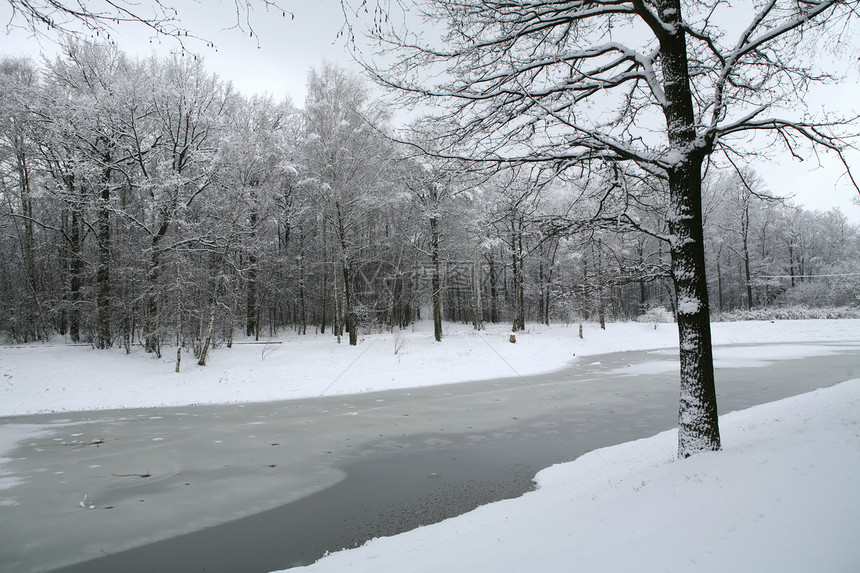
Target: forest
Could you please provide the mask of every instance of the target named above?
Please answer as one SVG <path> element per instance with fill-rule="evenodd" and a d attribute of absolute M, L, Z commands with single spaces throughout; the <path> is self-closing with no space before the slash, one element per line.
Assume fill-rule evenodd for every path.
<path fill-rule="evenodd" d="M 442 339 L 441 320 L 469 323 L 479 330 L 485 322 L 508 322 L 516 332 L 532 322 L 569 324 L 584 321 L 630 320 L 677 311 L 670 270 L 665 181 L 612 169 L 593 171 L 582 167 L 476 164 L 447 156 L 432 122 L 419 119 L 397 130 L 390 111 L 359 76 L 328 64 L 309 71 L 304 107 L 266 97 L 244 97 L 190 54 L 134 60 L 111 45 L 72 39 L 59 57 L 40 62 L 5 57 L 0 66 L 0 336 L 11 343 L 45 340 L 58 335 L 99 348 L 139 345 L 158 356 L 168 348 L 189 350 L 203 364 L 210 348 L 243 336 L 255 340 L 289 329 L 301 334 L 325 332 L 356 345 L 362 332 L 408 327 L 416 321 L 434 319 L 436 340 Z M 752 168 L 710 169 L 704 179 L 703 208 L 708 287 L 713 319 L 737 311 L 807 307 L 834 308 L 860 306 L 860 228 L 838 211 L 814 212 L 778 196 Z"/>

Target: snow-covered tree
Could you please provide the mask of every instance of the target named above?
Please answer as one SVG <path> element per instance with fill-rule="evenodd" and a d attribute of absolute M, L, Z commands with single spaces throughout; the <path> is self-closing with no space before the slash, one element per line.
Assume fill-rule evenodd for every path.
<path fill-rule="evenodd" d="M 379 191 L 384 181 L 382 177 L 389 165 L 391 157 L 390 146 L 379 130 L 384 128 L 385 115 L 380 107 L 373 104 L 369 98 L 368 89 L 361 79 L 347 71 L 325 63 L 320 69 L 311 70 L 308 81 L 308 91 L 304 112 L 306 134 L 304 143 L 305 163 L 309 176 L 304 185 L 312 189 L 332 236 L 340 267 L 344 326 L 348 332 L 350 345 L 356 345 L 358 340 L 359 304 L 355 291 L 356 271 L 364 245 L 360 239 L 359 228 L 368 222 L 371 212 L 380 205 Z"/>
<path fill-rule="evenodd" d="M 414 100 L 439 102 L 445 121 L 458 125 L 454 139 L 469 145 L 448 153 L 492 162 L 539 163 L 562 169 L 598 169 L 606 165 L 623 165 L 628 174 L 647 174 L 664 180 L 668 201 L 666 240 L 670 250 L 680 338 L 681 362 L 679 456 L 720 448 L 709 321 L 709 309 L 702 226 L 702 174 L 707 161 L 722 154 L 734 157 L 745 136 L 762 135 L 795 151 L 807 142 L 840 154 L 845 144 L 839 131 L 845 121 L 801 113 L 803 93 L 812 81 L 828 79 L 805 54 L 822 43 L 838 46 L 842 34 L 850 35 L 859 2 L 846 0 L 683 3 L 679 0 L 574 1 L 414 0 L 397 4 L 435 24 L 424 37 L 382 9 L 370 31 L 394 57 L 389 67 L 367 66 L 379 82 Z M 625 223 L 638 225 L 630 213 Z"/>
<path fill-rule="evenodd" d="M 205 70 L 201 60 L 174 56 L 165 60 L 152 58 L 145 63 L 145 72 L 151 83 L 139 100 L 139 107 L 130 110 L 129 114 L 134 156 L 140 173 L 139 191 L 142 210 L 141 226 L 147 235 L 148 265 L 145 310 L 145 346 L 148 352 L 160 353 L 163 324 L 161 301 L 164 297 L 160 283 L 164 256 L 172 248 L 165 243 L 185 210 L 200 198 L 211 184 L 211 166 L 220 133 L 226 123 L 232 97 L 231 89 Z"/>
<path fill-rule="evenodd" d="M 39 73 L 29 60 L 6 58 L 0 62 L 0 137 L 0 176 L 8 210 L 10 229 L 14 229 L 19 241 L 24 282 L 23 289 L 25 303 L 19 312 L 17 331 L 25 340 L 45 338 L 48 333 L 43 314 L 40 310 L 42 296 L 37 268 L 36 242 L 37 224 L 34 209 L 38 163 L 38 89 Z"/>

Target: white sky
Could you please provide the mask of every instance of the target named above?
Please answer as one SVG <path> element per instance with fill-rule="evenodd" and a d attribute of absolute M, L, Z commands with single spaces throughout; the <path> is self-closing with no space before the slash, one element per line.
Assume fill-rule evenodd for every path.
<path fill-rule="evenodd" d="M 277 11 L 266 12 L 261 7 L 251 15 L 256 38 L 235 29 L 224 29 L 234 25 L 236 18 L 232 0 L 211 1 L 175 0 L 167 2 L 178 10 L 182 24 L 196 34 L 216 44 L 217 49 L 207 47 L 204 42 L 188 41 L 188 48 L 203 55 L 209 69 L 248 95 L 267 93 L 278 99 L 287 96 L 298 106 L 303 106 L 308 69 L 327 61 L 358 70 L 347 50 L 344 38 L 338 36 L 343 20 L 339 0 L 286 0 L 281 3 L 294 14 L 285 18 Z M 771 162 L 762 162 L 752 165 L 763 177 L 771 192 L 778 195 L 793 195 L 799 203 L 813 209 L 825 210 L 838 206 L 853 223 L 860 223 L 860 205 L 851 201 L 859 195 L 834 157 L 823 157 L 824 168 L 820 168 L 815 156 L 800 162 L 783 155 L 774 155 Z M 151 33 L 143 27 L 121 26 L 112 37 L 127 54 L 144 57 L 153 53 L 166 54 L 177 48 L 176 42 L 168 39 L 151 40 Z M 820 94 L 821 104 L 837 101 L 845 102 L 844 113 L 858 112 L 857 97 L 860 91 L 860 67 L 850 58 L 847 81 Z M 57 48 L 49 41 L 36 39 L 21 30 L 12 30 L 0 39 L 0 54 L 37 56 L 40 51 L 51 53 Z M 0 0 L 0 22 L 8 22 L 11 11 L 7 2 Z M 850 156 L 851 163 L 860 173 L 860 153 L 856 152 Z"/>
<path fill-rule="evenodd" d="M 303 106 L 308 69 L 325 61 L 357 69 L 346 49 L 345 39 L 337 37 L 343 18 L 339 2 L 335 0 L 287 0 L 281 3 L 291 10 L 294 17 L 283 17 L 280 11 L 265 11 L 261 6 L 251 14 L 255 37 L 237 29 L 228 29 L 237 21 L 232 0 L 171 0 L 166 3 L 177 8 L 182 27 L 215 44 L 216 48 L 207 47 L 206 43 L 192 39 L 186 42 L 187 48 L 203 57 L 209 70 L 232 82 L 234 86 L 247 95 L 267 93 L 278 99 L 287 96 L 298 106 Z M 152 54 L 165 55 L 179 48 L 178 42 L 169 38 L 152 38 L 152 33 L 143 26 L 121 25 L 110 36 L 125 53 L 144 58 Z M 40 51 L 49 54 L 56 52 L 56 45 L 46 38 L 34 38 L 23 30 L 11 29 L 0 41 L 0 53 L 7 55 L 26 55 L 37 57 Z M 12 11 L 6 1 L 0 0 L 0 22 L 8 22 Z"/>

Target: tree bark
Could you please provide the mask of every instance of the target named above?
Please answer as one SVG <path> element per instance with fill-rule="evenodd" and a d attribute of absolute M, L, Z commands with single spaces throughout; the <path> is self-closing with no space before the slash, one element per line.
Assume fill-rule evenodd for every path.
<path fill-rule="evenodd" d="M 480 294 L 480 266 L 478 262 L 473 261 L 471 265 L 470 288 L 470 307 L 472 318 L 473 328 L 478 331 L 483 330 L 483 318 Z"/>
<path fill-rule="evenodd" d="M 78 208 L 73 205 L 70 210 L 69 251 L 69 289 L 70 307 L 68 315 L 69 325 L 69 334 L 72 342 L 80 342 L 80 313 L 79 309 L 81 298 L 82 279 L 84 271 L 84 263 L 82 257 L 83 236 Z"/>
<path fill-rule="evenodd" d="M 175 291 L 176 291 L 176 343 L 177 346 L 175 372 L 180 373 L 182 346 L 183 346 L 182 341 L 183 336 L 182 331 L 182 300 L 181 296 L 182 292 L 180 279 L 181 273 L 180 274 L 181 266 L 177 257 L 176 264 Z"/>
<path fill-rule="evenodd" d="M 597 247 L 596 276 L 597 284 L 597 301 L 599 325 L 602 330 L 606 330 L 605 323 L 605 309 L 603 277 L 602 260 L 602 244 L 600 240 L 597 240 Z M 592 243 L 592 249 L 595 247 Z"/>
<path fill-rule="evenodd" d="M 158 284 L 161 272 L 161 242 L 168 232 L 178 200 L 178 191 L 174 191 L 169 205 L 163 205 L 159 208 L 160 216 L 159 225 L 151 240 L 151 250 L 148 277 L 148 292 L 146 305 L 145 340 L 145 351 L 155 353 L 160 359 L 161 355 L 161 341 L 159 333 L 160 325 Z"/>
<path fill-rule="evenodd" d="M 33 211 L 29 169 L 26 156 L 22 148 L 15 151 L 19 181 L 21 208 L 23 216 L 24 236 L 22 248 L 28 294 L 30 298 L 28 327 L 29 333 L 34 339 L 47 338 L 47 330 L 42 326 L 43 318 L 38 293 L 38 285 L 35 256 L 34 212 Z M 23 142 L 18 143 L 23 149 Z"/>
<path fill-rule="evenodd" d="M 751 311 L 753 306 L 753 298 L 751 282 L 750 256 L 748 240 L 748 227 L 749 223 L 748 214 L 747 212 L 743 218 L 742 229 L 742 242 L 743 254 L 744 276 L 744 280 L 746 292 L 747 311 Z"/>
<path fill-rule="evenodd" d="M 258 341 L 259 337 L 259 326 L 258 322 L 259 314 L 258 288 L 257 273 L 257 257 L 252 254 L 249 257 L 249 263 L 246 286 L 247 287 L 246 298 L 246 336 L 254 336 Z"/>
<path fill-rule="evenodd" d="M 723 284 L 721 266 L 721 255 L 723 247 L 721 243 L 721 245 L 717 252 L 716 261 L 717 280 L 718 308 L 718 312 L 721 313 L 723 312 Z"/>
<path fill-rule="evenodd" d="M 145 337 L 145 352 L 154 353 L 157 357 L 161 358 L 160 342 L 160 338 L 158 334 L 159 322 L 159 305 L 157 287 L 160 274 L 160 256 L 159 243 L 162 235 L 156 234 L 152 239 L 151 248 L 150 265 L 148 274 L 149 290 L 147 297 L 145 325 L 146 332 Z"/>
<path fill-rule="evenodd" d="M 300 325 L 299 332 L 303 335 L 305 335 L 307 331 L 307 314 L 306 301 L 304 249 L 304 233 L 302 229 L 300 233 L 299 245 L 300 253 L 297 261 L 299 268 L 299 281 Z"/>
<path fill-rule="evenodd" d="M 101 349 L 109 348 L 111 344 L 111 285 L 110 281 L 111 261 L 111 221 L 109 204 L 110 198 L 109 176 L 106 177 L 101 190 L 97 225 L 97 240 L 98 262 L 96 274 L 96 299 L 97 313 L 96 322 L 97 335 L 96 346 Z"/>
<path fill-rule="evenodd" d="M 513 235 L 512 236 L 512 266 L 514 286 L 514 314 L 512 328 L 513 332 L 525 330 L 524 294 L 523 257 L 524 259 L 522 237 L 522 221 L 517 221 L 515 218 L 512 222 Z"/>
<path fill-rule="evenodd" d="M 490 321 L 495 324 L 499 322 L 498 297 L 498 291 L 494 257 L 492 252 L 488 255 L 489 271 L 490 293 Z"/>
<path fill-rule="evenodd" d="M 351 283 L 352 279 L 351 270 L 351 263 L 348 251 L 349 247 L 346 236 L 346 228 L 340 203 L 336 202 L 336 210 L 338 233 L 340 244 L 343 279 L 344 283 L 343 287 L 344 297 L 344 316 L 345 326 L 349 335 L 349 343 L 352 347 L 357 345 L 357 319 L 354 301 L 353 302 Z"/>
<path fill-rule="evenodd" d="M 257 274 L 258 268 L 258 257 L 252 252 L 248 252 L 248 259 L 249 264 L 247 276 L 246 336 L 254 336 L 255 340 L 259 340 L 260 328 L 260 312 L 259 287 Z M 258 217 L 257 213 L 252 210 L 249 222 L 252 236 L 256 239 Z"/>
<path fill-rule="evenodd" d="M 431 284 L 431 295 L 433 310 L 434 332 L 434 337 L 437 342 L 441 342 L 442 338 L 442 320 L 441 297 L 440 259 L 439 252 L 439 238 L 438 219 L 435 215 L 430 217 L 430 241 L 432 265 L 433 265 Z"/>
<path fill-rule="evenodd" d="M 547 269 L 544 271 L 542 266 L 542 272 L 545 282 L 542 287 L 543 291 L 543 316 L 542 314 L 543 323 L 550 326 L 550 308 L 552 296 L 552 291 L 553 279 L 556 263 L 556 258 L 559 246 L 559 242 L 556 238 L 551 247 L 551 253 L 547 263 Z"/>
<path fill-rule="evenodd" d="M 712 354 L 709 310 L 701 220 L 701 199 L 697 192 L 701 186 L 700 171 L 701 162 L 692 159 L 674 170 L 669 175 L 671 202 L 676 214 L 668 225 L 673 239 L 671 250 L 671 264 L 674 284 L 680 347 L 681 377 L 681 391 L 679 417 L 679 456 L 686 457 L 695 452 L 721 449 Z"/>
<path fill-rule="evenodd" d="M 696 452 L 717 450 L 721 448 L 714 377 L 703 237 L 701 166 L 708 151 L 696 139 L 685 32 L 681 24 L 681 0 L 657 0 L 658 12 L 668 26 L 655 31 L 659 39 L 666 103 L 664 110 L 670 147 L 678 153 L 679 159 L 668 171 L 670 210 L 668 219 L 671 242 L 671 265 L 675 292 L 680 344 L 681 383 L 679 417 L 678 457 L 687 457 Z"/>
<path fill-rule="evenodd" d="M 209 349 L 211 344 L 218 304 L 222 285 L 226 271 L 226 267 L 230 249 L 230 240 L 228 240 L 220 257 L 219 266 L 215 279 L 208 316 L 206 331 L 203 344 L 197 364 L 205 367 Z"/>

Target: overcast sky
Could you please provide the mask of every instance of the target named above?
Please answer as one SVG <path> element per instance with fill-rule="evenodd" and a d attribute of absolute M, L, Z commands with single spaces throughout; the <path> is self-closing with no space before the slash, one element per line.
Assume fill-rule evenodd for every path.
<path fill-rule="evenodd" d="M 337 38 L 344 18 L 338 0 L 287 0 L 281 3 L 293 12 L 284 17 L 280 11 L 257 9 L 251 15 L 255 36 L 237 29 L 229 29 L 237 20 L 232 0 L 169 0 L 165 3 L 177 8 L 183 27 L 215 44 L 215 48 L 193 39 L 186 42 L 187 48 L 203 57 L 209 69 L 248 95 L 267 93 L 278 99 L 288 95 L 297 106 L 303 105 L 308 68 L 320 65 L 324 60 L 347 67 L 353 66 L 343 38 Z M 153 39 L 151 31 L 141 26 L 121 25 L 110 35 L 127 54 L 144 57 L 154 54 L 165 55 L 179 48 L 178 42 L 169 38 Z M 0 45 L 4 55 L 36 55 L 40 52 L 56 53 L 56 46 L 48 39 L 34 38 L 24 30 L 8 30 Z M 6 0 L 0 0 L 0 22 L 8 23 L 11 11 Z"/>
<path fill-rule="evenodd" d="M 204 42 L 189 41 L 187 47 L 204 57 L 208 68 L 248 95 L 267 93 L 277 99 L 288 97 L 299 107 L 303 106 L 307 74 L 310 67 L 320 65 L 324 60 L 358 70 L 347 50 L 344 39 L 337 36 L 344 20 L 338 0 L 285 0 L 282 4 L 294 14 L 282 17 L 281 12 L 258 9 L 251 15 L 255 37 L 236 29 L 226 29 L 236 22 L 233 0 L 210 1 L 175 0 L 166 2 L 177 8 L 183 25 L 197 35 L 215 43 L 218 49 L 207 47 Z M 801 163 L 781 155 L 773 157 L 774 161 L 752 165 L 762 176 L 773 194 L 795 196 L 797 201 L 811 208 L 825 210 L 837 205 L 854 223 L 860 223 L 860 206 L 851 202 L 858 194 L 846 177 L 839 175 L 845 171 L 833 157 L 823 156 L 824 168 L 819 168 L 815 156 Z M 111 36 L 126 53 L 144 57 L 153 53 L 166 54 L 178 47 L 171 39 L 151 40 L 151 33 L 141 27 L 122 26 Z M 849 80 L 839 86 L 813 93 L 813 108 L 821 102 L 845 101 L 845 112 L 860 112 L 860 83 L 858 65 L 853 61 L 845 65 Z M 24 31 L 12 30 L 0 40 L 0 52 L 4 55 L 28 55 L 37 59 L 39 51 L 53 53 L 57 47 L 47 40 L 37 40 Z M 0 21 L 8 23 L 10 12 L 7 1 L 0 0 Z M 854 166 L 860 173 L 860 152 L 850 155 Z"/>

